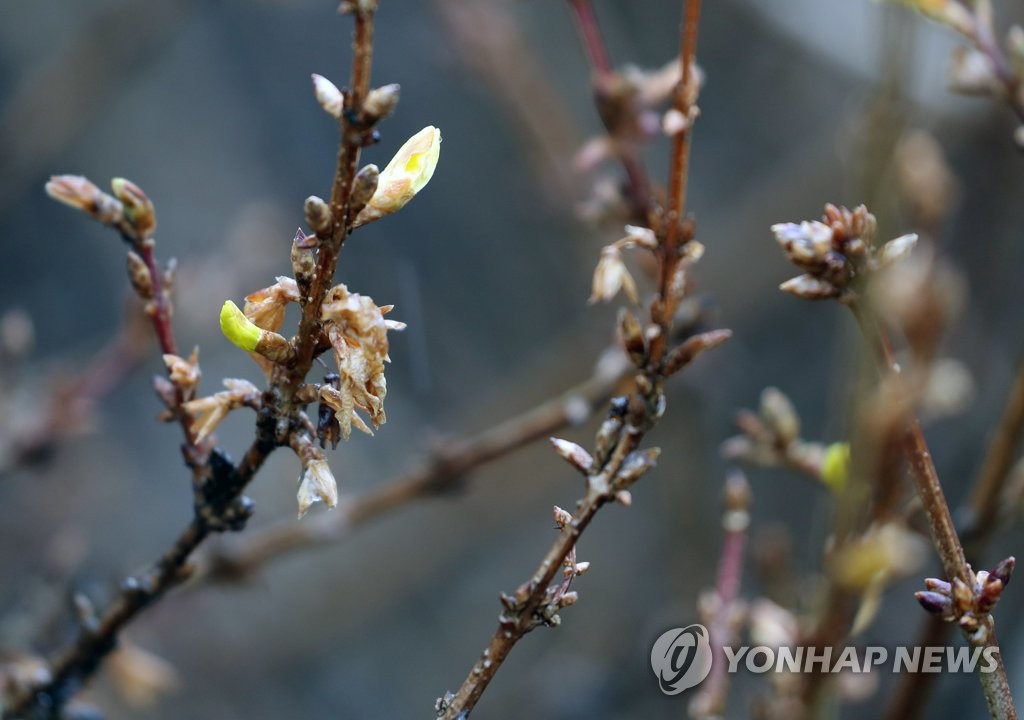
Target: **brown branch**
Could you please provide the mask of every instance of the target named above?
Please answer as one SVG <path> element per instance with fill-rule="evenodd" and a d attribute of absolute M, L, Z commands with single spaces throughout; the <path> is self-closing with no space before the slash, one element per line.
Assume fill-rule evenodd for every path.
<path fill-rule="evenodd" d="M 947 579 L 951 582 L 958 579 L 971 589 L 976 585 L 974 573 L 968 564 L 937 474 L 931 455 L 916 417 L 910 417 L 903 441 L 913 479 L 921 505 L 928 519 L 933 541 Z M 972 646 L 997 649 L 997 669 L 990 673 L 978 673 L 991 717 L 1006 720 L 1016 720 L 1017 715 L 991 615 L 986 614 L 981 620 L 981 631 L 973 633 L 964 628 L 964 636 Z M 895 360 L 890 343 L 878 321 L 860 302 L 856 300 L 848 304 L 883 373 L 898 377 L 901 371 Z"/>
<path fill-rule="evenodd" d="M 52 661 L 50 675 L 45 681 L 16 691 L 3 716 L 7 720 L 28 716 L 34 718 L 57 718 L 65 704 L 115 647 L 122 628 L 189 574 L 188 561 L 194 550 L 213 532 L 241 529 L 252 512 L 252 503 L 241 494 L 273 449 L 283 444 L 302 422 L 295 396 L 318 352 L 322 335 L 321 306 L 334 277 L 338 252 L 351 230 L 350 201 L 361 148 L 368 143 L 373 123 L 362 118 L 362 104 L 369 90 L 375 0 L 362 0 L 351 7 L 355 17 L 352 78 L 352 89 L 346 96 L 346 110 L 339 119 L 341 139 L 331 198 L 331 231 L 329 240 L 321 244 L 311 291 L 304 301 L 293 361 L 289 365 L 277 364 L 257 415 L 256 437 L 236 468 L 220 450 L 198 446 L 182 403 L 188 398 L 178 382 L 165 400 L 186 434 L 184 456 L 193 473 L 194 517 L 176 541 L 143 576 L 126 581 L 112 604 L 98 617 L 83 617 L 77 639 Z M 83 178 L 56 178 L 48 188 L 53 196 L 117 227 L 142 260 L 150 277 L 132 278 L 138 292 L 150 299 L 149 312 L 163 351 L 174 354 L 177 347 L 172 330 L 170 299 L 162 273 L 154 258 L 152 234 L 156 224 L 151 201 L 135 186 L 125 181 L 114 181 L 119 204 Z"/>
<path fill-rule="evenodd" d="M 1015 451 L 1024 430 L 1024 357 L 1019 363 L 1006 405 L 990 440 L 986 454 L 972 487 L 969 523 L 963 535 L 965 555 L 979 562 L 996 527 L 1001 493 L 1012 467 Z M 930 673 L 907 673 L 901 680 L 887 709 L 886 720 L 913 720 L 923 714 L 926 708 L 925 700 L 936 679 Z M 915 647 L 940 646 L 946 642 L 951 625 L 940 617 L 931 615 L 923 622 Z"/>
<path fill-rule="evenodd" d="M 614 138 L 621 133 L 617 124 L 625 127 L 630 124 L 622 122 L 623 115 L 635 115 L 632 94 L 621 92 L 600 28 L 590 0 L 570 0 L 569 2 L 593 76 L 592 84 L 601 120 L 609 136 Z M 650 180 L 634 145 L 627 139 L 620 146 L 617 154 L 627 176 L 629 197 L 635 221 L 645 225 L 649 222 L 647 216 L 651 203 Z"/>
<path fill-rule="evenodd" d="M 139 309 L 134 304 L 126 312 L 126 317 L 118 334 L 99 350 L 82 371 L 73 377 L 57 381 L 45 401 L 45 409 L 38 420 L 12 437 L 10 443 L 9 460 L 0 466 L 0 476 L 47 458 L 61 441 L 78 431 L 84 419 L 90 415 L 91 410 L 141 364 L 148 346 L 148 334 L 143 339 L 139 322 L 134 318 Z"/>
<path fill-rule="evenodd" d="M 591 377 L 556 397 L 482 432 L 460 439 L 448 441 L 436 449 L 422 464 L 370 493 L 342 504 L 335 512 L 321 514 L 299 523 L 292 521 L 248 533 L 234 542 L 215 548 L 197 559 L 197 579 L 236 580 L 247 576 L 280 557 L 305 549 L 341 541 L 353 530 L 381 516 L 406 506 L 420 499 L 449 492 L 457 488 L 466 475 L 523 447 L 582 421 L 580 408 L 590 409 L 607 401 L 620 383 L 628 377 L 632 367 L 620 350 L 608 350 Z"/>
<path fill-rule="evenodd" d="M 437 717 L 452 720 L 469 715 L 515 645 L 524 635 L 540 625 L 558 625 L 558 609 L 569 603 L 560 586 L 551 585 L 581 535 L 603 505 L 615 500 L 627 505 L 632 501 L 628 490 L 654 463 L 658 450 L 638 451 L 640 443 L 664 412 L 663 381 L 700 352 L 729 338 L 727 330 L 695 337 L 673 351 L 675 362 L 666 362 L 665 346 L 671 336 L 675 312 L 684 288 L 672 281 L 659 284 L 659 293 L 650 308 L 650 343 L 633 316 L 623 314 L 619 331 L 637 370 L 635 393 L 613 400 L 608 416 L 598 433 L 593 459 L 581 448 L 571 460 L 587 477 L 586 491 L 571 516 L 556 508 L 556 515 L 564 514 L 559 534 L 528 581 L 521 585 L 512 596 L 502 595 L 504 610 L 499 617 L 499 624 L 482 654 L 455 693 L 447 693 L 437 702 Z M 692 233 L 686 234 L 684 243 L 678 243 L 671 228 L 669 238 L 662 234 L 655 254 L 664 277 L 666 263 L 676 269 L 682 260 L 680 246 L 691 239 Z M 683 30 L 683 69 L 689 70 L 695 48 L 699 0 L 686 0 L 686 23 L 694 26 Z M 673 153 L 670 183 L 682 193 L 686 185 L 678 180 L 687 173 L 686 153 Z M 669 205 L 678 213 L 685 203 L 681 195 Z M 689 142 L 676 137 L 676 144 Z M 667 227 L 672 228 L 676 222 L 670 220 Z"/>

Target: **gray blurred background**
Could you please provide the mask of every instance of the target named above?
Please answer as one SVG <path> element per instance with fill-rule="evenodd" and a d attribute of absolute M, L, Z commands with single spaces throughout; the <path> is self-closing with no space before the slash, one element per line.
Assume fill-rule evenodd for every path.
<path fill-rule="evenodd" d="M 816 217 L 823 203 L 878 202 L 885 237 L 903 233 L 886 164 L 893 143 L 906 129 L 927 128 L 942 143 L 959 183 L 958 203 L 937 240 L 968 280 L 970 303 L 944 350 L 974 372 L 977 393 L 965 412 L 927 427 L 952 504 L 962 501 L 1024 342 L 1020 319 L 1024 161 L 1012 145 L 1010 113 L 993 102 L 947 96 L 943 82 L 952 37 L 901 9 L 861 0 L 715 0 L 704 7 L 698 57 L 708 76 L 694 143 L 690 203 L 707 250 L 696 280 L 734 340 L 670 384 L 667 418 L 648 439 L 664 449 L 660 466 L 635 489 L 633 508 L 609 507 L 583 538 L 578 553 L 594 567 L 577 585 L 582 597 L 557 630 L 533 632 L 517 648 L 475 713 L 486 718 L 589 718 L 683 717 L 687 701 L 660 694 L 647 666 L 650 644 L 666 627 L 694 622 L 696 593 L 713 583 L 720 540 L 721 441 L 731 434 L 734 411 L 754 405 L 763 386 L 776 385 L 794 398 L 811 439 L 840 440 L 853 328 L 837 307 L 802 303 L 775 290 L 791 273 L 767 231 L 773 222 Z M 22 392 L 83 363 L 117 332 L 126 291 L 122 245 L 113 234 L 47 199 L 42 186 L 52 173 L 84 173 L 102 185 L 115 174 L 137 181 L 157 203 L 159 256 L 179 258 L 177 330 L 183 346 L 200 345 L 205 392 L 217 391 L 221 376 L 260 380 L 258 368 L 221 338 L 217 308 L 289 273 L 288 250 L 307 194 L 328 194 L 337 132 L 311 96 L 309 73 L 347 79 L 350 22 L 325 0 L 6 1 L 0 4 L 0 310 L 25 309 L 35 321 L 36 343 Z M 402 101 L 364 160 L 383 164 L 406 137 L 430 123 L 445 134 L 440 164 L 430 187 L 402 212 L 361 231 L 345 247 L 338 278 L 411 324 L 392 344 L 387 423 L 373 439 L 357 434 L 329 457 L 344 492 L 358 494 L 415 465 L 437 438 L 468 433 L 528 408 L 586 377 L 612 335 L 614 306 L 587 306 L 590 276 L 601 246 L 617 236 L 577 220 L 574 209 L 601 175 L 618 176 L 615 166 L 583 176 L 572 171 L 572 154 L 600 128 L 590 97 L 589 73 L 565 4 L 548 0 L 381 0 L 373 80 L 402 84 Z M 130 708 L 102 676 L 87 693 L 112 718 L 429 718 L 435 697 L 459 684 L 496 625 L 497 596 L 527 578 L 552 537 L 550 506 L 574 502 L 579 480 L 541 443 L 473 474 L 463 493 L 420 503 L 361 530 L 342 544 L 276 563 L 246 587 L 213 587 L 171 596 L 132 627 L 128 637 L 176 667 L 181 686 L 150 709 Z M 63 639 L 66 592 L 77 587 L 102 601 L 112 583 L 155 557 L 188 519 L 191 499 L 175 427 L 158 424 L 149 378 L 162 369 L 156 351 L 100 405 L 94 433 L 62 445 L 48 463 L 0 479 L 0 644 L 47 650 Z M 797 568 L 816 570 L 830 503 L 824 493 L 783 472 L 752 472 L 755 543 L 784 524 L 792 535 Z M 658 67 L 677 53 L 677 3 L 597 1 L 614 62 Z M 297 460 L 280 451 L 253 485 L 254 527 L 293 517 Z M 908 583 L 895 587 L 866 639 L 891 646 L 912 639 L 921 616 Z M 945 677 L 931 705 L 933 717 L 980 717 L 985 710 L 974 677 Z M 1013 587 L 999 614 L 1004 652 L 1018 695 L 1024 694 L 1024 646 Z M 251 434 L 251 414 L 240 410 L 218 432 L 222 445 L 237 455 Z M 76 559 L 54 587 L 39 579 L 68 546 Z M 741 717 L 758 684 L 738 678 L 729 717 Z M 987 562 L 1023 548 L 1019 531 L 997 535 Z M 665 175 L 667 143 L 658 143 L 647 157 L 655 179 Z M 878 700 L 846 708 L 846 717 L 872 716 Z M 588 446 L 594 424 L 566 432 Z M 757 581 L 748 574 L 743 592 L 756 597 Z"/>

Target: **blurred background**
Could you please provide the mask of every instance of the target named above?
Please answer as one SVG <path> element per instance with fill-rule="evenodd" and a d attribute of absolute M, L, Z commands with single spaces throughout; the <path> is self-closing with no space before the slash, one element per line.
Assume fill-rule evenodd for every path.
<path fill-rule="evenodd" d="M 896 196 L 893 148 L 912 129 L 931 132 L 946 154 L 957 192 L 935 240 L 962 273 L 969 299 L 943 350 L 975 378 L 971 402 L 926 428 L 952 506 L 963 502 L 1024 344 L 1020 320 L 1024 167 L 1012 140 L 1012 115 L 997 102 L 948 95 L 944 75 L 955 38 L 904 9 L 864 0 L 718 0 L 704 6 L 698 56 L 707 76 L 693 148 L 690 201 L 706 251 L 695 278 L 715 322 L 734 331 L 734 339 L 669 384 L 668 413 L 648 441 L 663 448 L 659 467 L 635 488 L 633 508 L 608 507 L 579 544 L 579 558 L 593 563 L 559 629 L 534 632 L 518 646 L 476 712 L 487 718 L 582 718 L 683 717 L 687 700 L 660 694 L 648 668 L 651 642 L 667 628 L 696 622 L 696 595 L 713 584 L 721 539 L 720 498 L 726 464 L 718 454 L 738 408 L 755 406 L 762 388 L 774 384 L 794 399 L 809 439 L 842 440 L 854 327 L 838 306 L 802 302 L 775 290 L 792 272 L 767 230 L 771 223 L 817 217 L 824 203 L 868 204 L 879 214 L 883 239 L 912 230 Z M 337 130 L 312 99 L 310 72 L 344 83 L 348 75 L 350 21 L 320 0 L 4 2 L 0 36 L 0 295 L 8 342 L 27 341 L 23 318 L 31 318 L 34 340 L 18 366 L 6 368 L 4 433 L 32 423 L 54 382 L 73 377 L 118 334 L 125 312 L 124 247 L 113 233 L 47 199 L 42 185 L 55 172 L 131 178 L 157 203 L 159 256 L 179 258 L 175 321 L 182 346 L 200 345 L 204 394 L 218 391 L 221 377 L 261 378 L 257 367 L 219 335 L 217 308 L 290 273 L 288 253 L 306 195 L 329 193 Z M 601 127 L 592 103 L 587 64 L 565 3 L 537 0 L 381 0 L 373 78 L 402 84 L 402 102 L 363 161 L 384 165 L 405 138 L 430 123 L 445 134 L 439 167 L 429 188 L 401 213 L 359 231 L 345 247 L 338 280 L 394 310 L 410 328 L 392 338 L 387 424 L 372 439 L 357 433 L 328 457 L 344 493 L 364 494 L 420 462 L 438 438 L 458 437 L 525 410 L 585 379 L 613 335 L 615 304 L 587 306 L 592 271 L 602 246 L 622 233 L 583 222 L 576 211 L 602 179 L 620 177 L 614 164 L 578 173 L 573 155 Z M 243 586 L 207 586 L 169 596 L 129 629 L 128 638 L 173 666 L 178 688 L 144 708 L 130 703 L 104 672 L 85 694 L 112 718 L 429 718 L 436 696 L 459 685 L 496 625 L 498 591 L 511 591 L 528 576 L 553 537 L 550 505 L 570 506 L 580 493 L 579 479 L 542 442 L 473 473 L 461 492 L 401 509 L 336 544 L 275 563 Z M 103 397 L 91 419 L 44 460 L 0 475 L 0 648 L 47 652 L 67 639 L 68 593 L 79 589 L 102 603 L 118 580 L 154 559 L 188 520 L 192 504 L 176 427 L 159 424 L 150 378 L 163 368 L 151 345 L 138 364 Z M 789 541 L 795 569 L 816 572 L 832 503 L 824 491 L 789 473 L 753 470 L 752 544 Z M 659 68 L 679 51 L 677 3 L 594 1 L 614 63 Z M 281 451 L 252 485 L 256 528 L 293 518 L 298 462 Z M 863 642 L 893 646 L 913 639 L 921 617 L 911 580 L 893 588 Z M 985 707 L 973 676 L 944 676 L 930 702 L 931 717 L 981 717 Z M 1004 654 L 1018 696 L 1024 695 L 1024 629 L 1015 613 L 1021 595 L 1012 588 L 998 615 Z M 220 428 L 220 444 L 237 456 L 251 438 L 252 414 L 241 410 Z M 736 677 L 728 717 L 744 717 L 759 680 Z M 982 566 L 1024 547 L 1019 529 L 998 533 Z M 845 717 L 875 716 L 892 677 L 871 698 L 844 709 Z M 668 143 L 662 138 L 646 154 L 653 178 L 666 176 Z M 592 421 L 564 435 L 589 447 L 596 423 Z M 759 595 L 757 575 L 746 573 L 743 594 Z"/>

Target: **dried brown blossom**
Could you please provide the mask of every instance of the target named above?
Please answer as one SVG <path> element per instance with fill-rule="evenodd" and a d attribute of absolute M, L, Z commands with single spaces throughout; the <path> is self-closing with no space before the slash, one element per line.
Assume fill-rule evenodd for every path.
<path fill-rule="evenodd" d="M 322 502 L 329 508 L 333 508 L 337 505 L 338 499 L 337 483 L 326 460 L 321 458 L 308 461 L 304 468 L 297 493 L 298 511 L 298 517 L 302 518 L 314 504 Z"/>
<path fill-rule="evenodd" d="M 190 430 L 195 436 L 196 442 L 200 443 L 209 436 L 232 410 L 246 406 L 255 406 L 261 394 L 257 387 L 247 380 L 227 378 L 222 381 L 227 390 L 218 392 L 211 396 L 195 399 L 184 404 L 183 408 L 191 417 Z"/>
<path fill-rule="evenodd" d="M 255 325 L 262 329 L 274 332 L 278 331 L 283 323 L 287 304 L 291 302 L 299 302 L 300 294 L 296 281 L 291 278 L 279 276 L 275 284 L 257 291 L 246 296 L 243 312 Z"/>
<path fill-rule="evenodd" d="M 592 283 L 592 292 L 588 302 L 611 301 L 622 289 L 633 303 L 639 303 L 638 291 L 635 281 L 625 266 L 620 249 L 615 244 L 606 246 L 602 251 L 600 259 L 594 271 Z"/>
<path fill-rule="evenodd" d="M 185 399 L 193 397 L 201 378 L 201 372 L 198 360 L 199 351 L 197 346 L 187 360 L 176 355 L 166 353 L 163 358 L 168 370 L 169 378 L 172 384 L 178 387 Z"/>
<path fill-rule="evenodd" d="M 336 358 L 339 377 L 339 388 L 325 386 L 321 388 L 321 399 L 333 408 L 337 414 L 343 436 L 348 439 L 353 423 L 359 429 L 369 433 L 369 428 L 355 413 L 356 408 L 366 412 L 374 426 L 378 427 L 386 421 L 383 403 L 386 393 L 384 363 L 389 361 L 387 331 L 404 329 L 404 323 L 384 319 L 384 315 L 391 310 L 392 306 L 378 307 L 369 297 L 349 292 L 345 285 L 338 285 L 331 289 L 323 304 L 321 317 Z"/>

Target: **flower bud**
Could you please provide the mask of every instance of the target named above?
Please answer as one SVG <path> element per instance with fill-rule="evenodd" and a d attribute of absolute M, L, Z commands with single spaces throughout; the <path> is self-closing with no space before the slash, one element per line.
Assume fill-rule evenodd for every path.
<path fill-rule="evenodd" d="M 576 468 L 585 474 L 588 474 L 593 464 L 593 460 L 590 454 L 583 448 L 579 445 L 573 442 L 555 437 L 551 437 L 549 440 L 557 453 L 564 459 Z"/>
<path fill-rule="evenodd" d="M 726 329 L 720 329 L 699 334 L 691 337 L 668 353 L 663 362 L 662 374 L 667 377 L 677 372 L 694 360 L 698 355 L 707 350 L 717 347 L 730 339 L 733 331 Z"/>
<path fill-rule="evenodd" d="M 294 276 L 297 283 L 308 285 L 312 280 L 316 265 L 316 240 L 315 236 L 307 236 L 300 227 L 297 231 L 292 243 L 290 257 Z"/>
<path fill-rule="evenodd" d="M 400 86 L 395 83 L 373 89 L 369 92 L 363 104 L 362 112 L 367 121 L 372 123 L 388 117 L 396 107 L 400 96 Z"/>
<path fill-rule="evenodd" d="M 351 213 L 357 216 L 366 206 L 378 188 L 379 180 L 379 168 L 373 164 L 369 164 L 360 169 L 354 179 L 350 200 Z"/>
<path fill-rule="evenodd" d="M 139 239 L 145 239 L 152 235 L 156 227 L 155 212 L 152 202 L 140 188 L 130 181 L 123 178 L 114 178 L 111 182 L 114 195 L 122 203 L 124 216 L 136 231 Z"/>
<path fill-rule="evenodd" d="M 336 119 L 341 119 L 344 106 L 344 95 L 331 81 L 320 75 L 314 73 L 311 76 L 313 83 L 315 96 L 317 101 L 325 111 Z"/>
<path fill-rule="evenodd" d="M 138 295 L 145 300 L 151 300 L 153 297 L 152 277 L 148 267 L 145 262 L 138 254 L 133 251 L 129 250 L 127 256 L 127 265 L 129 278 L 133 288 Z"/>
<path fill-rule="evenodd" d="M 304 211 L 307 222 L 314 232 L 319 235 L 330 231 L 332 222 L 331 212 L 326 202 L 317 196 L 309 196 L 304 203 Z"/>
<path fill-rule="evenodd" d="M 68 175 L 52 176 L 45 186 L 47 194 L 52 198 L 64 204 L 87 213 L 95 219 L 105 224 L 116 224 L 122 217 L 123 208 L 121 203 L 113 197 L 103 192 L 93 183 L 83 176 Z"/>
<path fill-rule="evenodd" d="M 850 446 L 847 442 L 832 443 L 826 448 L 821 468 L 821 477 L 823 482 L 837 494 L 841 494 L 849 480 L 851 464 Z"/>
<path fill-rule="evenodd" d="M 258 354 L 273 362 L 286 362 L 294 358 L 294 349 L 289 341 L 275 332 L 262 329 L 246 317 L 233 301 L 227 300 L 222 307 L 220 315 L 220 326 L 223 334 L 235 345 L 244 350 Z"/>
<path fill-rule="evenodd" d="M 367 204 L 353 222 L 353 227 L 361 226 L 397 211 L 410 201 L 430 180 L 438 163 L 441 140 L 441 133 L 436 127 L 428 126 L 412 137 L 404 144 L 380 174 L 377 188 Z"/>

